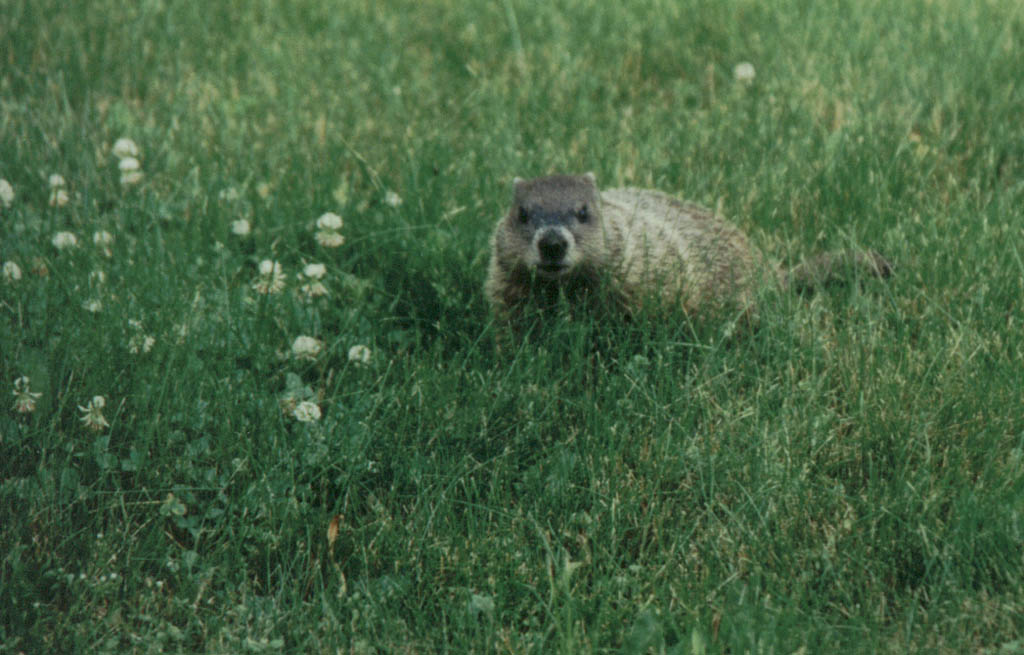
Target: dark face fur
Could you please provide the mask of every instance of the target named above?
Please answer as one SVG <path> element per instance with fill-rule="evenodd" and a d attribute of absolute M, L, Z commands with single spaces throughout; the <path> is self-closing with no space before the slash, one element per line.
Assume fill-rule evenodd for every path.
<path fill-rule="evenodd" d="M 516 179 L 513 204 L 506 221 L 510 232 L 523 241 L 525 247 L 520 250 L 523 263 L 544 278 L 557 279 L 570 273 L 583 259 L 584 244 L 600 229 L 599 197 L 593 174 L 577 176 L 557 175 L 526 180 Z"/>

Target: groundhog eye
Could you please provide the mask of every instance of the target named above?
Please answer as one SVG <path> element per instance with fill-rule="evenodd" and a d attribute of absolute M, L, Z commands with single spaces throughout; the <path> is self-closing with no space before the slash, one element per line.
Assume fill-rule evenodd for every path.
<path fill-rule="evenodd" d="M 588 222 L 589 217 L 588 208 L 584 205 L 577 210 L 576 213 L 577 220 L 582 223 Z"/>
<path fill-rule="evenodd" d="M 520 207 L 518 213 L 518 218 L 521 223 L 527 223 L 529 220 L 529 213 L 525 207 Z"/>

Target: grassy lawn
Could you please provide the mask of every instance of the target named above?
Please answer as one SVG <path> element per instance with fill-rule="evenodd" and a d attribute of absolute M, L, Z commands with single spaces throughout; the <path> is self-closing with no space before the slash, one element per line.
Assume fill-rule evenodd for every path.
<path fill-rule="evenodd" d="M 0 653 L 86 652 L 505 653 L 1024 653 L 1024 6 L 1015 0 L 785 0 L 369 1 L 0 0 L 0 410 Z M 561 318 L 516 349 L 497 352 L 483 288 L 490 230 L 510 199 L 512 177 L 589 170 L 604 184 L 655 187 L 720 210 L 781 263 L 851 244 L 883 251 L 898 267 L 892 280 L 831 288 L 809 297 L 766 292 L 757 330 L 728 339 L 718 325 L 677 316 L 617 322 Z M 741 62 L 753 64 L 753 79 L 735 75 Z"/>

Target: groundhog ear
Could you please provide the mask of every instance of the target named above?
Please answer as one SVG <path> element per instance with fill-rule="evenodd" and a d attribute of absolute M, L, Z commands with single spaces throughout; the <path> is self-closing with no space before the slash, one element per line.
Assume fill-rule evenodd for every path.
<path fill-rule="evenodd" d="M 590 171 L 584 174 L 585 179 L 586 178 L 592 183 L 596 185 L 596 176 L 594 172 Z"/>
<path fill-rule="evenodd" d="M 523 178 L 516 176 L 513 181 L 513 185 L 514 189 L 518 189 L 521 184 L 525 181 Z"/>

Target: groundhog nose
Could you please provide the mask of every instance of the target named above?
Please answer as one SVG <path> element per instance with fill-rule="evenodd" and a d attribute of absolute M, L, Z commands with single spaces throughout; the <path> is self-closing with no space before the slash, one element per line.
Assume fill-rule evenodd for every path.
<path fill-rule="evenodd" d="M 566 252 L 568 244 L 564 236 L 556 231 L 551 230 L 545 233 L 540 239 L 538 243 L 538 248 L 543 260 L 550 262 L 557 262 L 563 259 Z"/>

